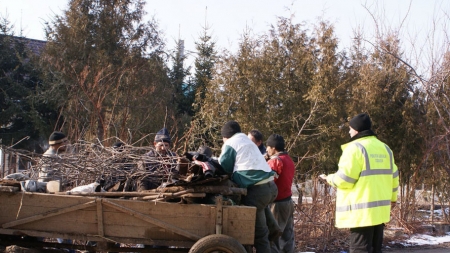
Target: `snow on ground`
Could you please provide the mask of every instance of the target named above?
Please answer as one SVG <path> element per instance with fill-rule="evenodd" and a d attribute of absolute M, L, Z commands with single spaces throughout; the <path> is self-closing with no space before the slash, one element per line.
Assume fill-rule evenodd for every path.
<path fill-rule="evenodd" d="M 391 244 L 400 244 L 406 247 L 418 246 L 425 245 L 436 245 L 444 243 L 450 243 L 450 232 L 445 232 L 443 236 L 433 236 L 425 234 L 417 234 L 413 235 L 409 238 L 398 241 L 391 242 Z M 444 211 L 448 215 L 450 212 L 450 208 L 445 208 L 444 210 L 438 209 L 433 211 L 435 217 L 442 217 Z M 297 189 L 294 184 L 292 187 L 293 195 L 292 197 L 296 202 L 298 198 L 298 193 Z M 424 213 L 424 218 L 429 218 L 430 214 L 430 210 L 417 210 Z M 307 202 L 311 202 L 312 201 L 310 197 L 303 196 L 303 200 Z M 424 199 L 426 199 L 425 190 L 423 194 L 420 190 L 416 196 L 420 196 L 424 195 Z M 306 251 L 300 251 L 296 253 L 316 253 L 318 252 Z M 310 182 L 305 182 L 305 187 L 308 188 L 307 186 L 311 187 L 312 186 L 307 184 L 313 184 Z M 449 225 L 444 231 L 449 231 L 450 227 Z M 333 190 L 331 190 L 330 194 L 334 194 Z M 390 247 L 387 244 L 386 247 Z"/>
<path fill-rule="evenodd" d="M 432 236 L 424 234 L 419 234 L 411 236 L 409 239 L 404 240 L 400 242 L 391 242 L 394 243 L 398 243 L 406 247 L 416 246 L 425 245 L 436 245 L 444 243 L 450 242 L 450 232 L 447 232 L 445 236 Z M 300 251 L 296 253 L 318 253 L 316 252 L 311 252 L 309 251 L 307 252 Z"/>
<path fill-rule="evenodd" d="M 447 232 L 445 236 L 432 236 L 424 234 L 419 234 L 411 236 L 410 238 L 403 241 L 399 243 L 405 246 L 409 246 L 428 245 L 438 245 L 438 244 L 450 242 L 450 232 Z"/>

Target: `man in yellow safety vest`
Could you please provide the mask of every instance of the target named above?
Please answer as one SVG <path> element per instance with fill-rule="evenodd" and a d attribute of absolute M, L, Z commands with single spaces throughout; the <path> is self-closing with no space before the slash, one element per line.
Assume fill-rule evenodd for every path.
<path fill-rule="evenodd" d="M 362 113 L 351 119 L 349 123 L 351 140 L 342 146 L 343 153 L 339 161 L 337 173 L 319 176 L 324 179 L 332 186 L 337 188 L 336 199 L 336 228 L 350 228 L 350 253 L 381 253 L 383 237 L 384 223 L 389 222 L 391 208 L 396 205 L 399 182 L 399 176 L 392 151 L 387 145 L 379 140 L 371 129 L 372 124 L 369 115 Z"/>

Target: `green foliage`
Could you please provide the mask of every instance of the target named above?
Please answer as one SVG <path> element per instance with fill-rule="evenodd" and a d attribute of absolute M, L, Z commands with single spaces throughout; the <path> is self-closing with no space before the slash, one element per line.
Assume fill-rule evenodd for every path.
<path fill-rule="evenodd" d="M 208 32 L 208 28 L 204 27 L 203 33 L 195 44 L 196 44 L 197 56 L 195 60 L 195 99 L 197 108 L 198 110 L 198 106 L 202 104 L 205 98 L 208 86 L 210 82 L 213 78 L 215 64 L 217 60 L 217 54 L 215 42 L 213 41 L 211 36 Z"/>
<path fill-rule="evenodd" d="M 184 40 L 179 40 L 177 44 L 177 48 L 172 56 L 173 64 L 172 68 L 169 73 L 169 77 L 173 87 L 174 92 L 172 96 L 174 106 L 176 107 L 177 116 L 180 116 L 184 114 L 191 116 L 193 115 L 192 105 L 194 101 L 195 95 L 195 84 L 190 80 L 186 80 L 190 72 L 190 68 L 185 68 L 184 63 L 186 59 L 186 56 L 184 52 Z"/>
<path fill-rule="evenodd" d="M 211 80 L 214 78 L 214 68 L 218 57 L 215 47 L 215 42 L 212 41 L 212 37 L 208 32 L 208 28 L 204 27 L 203 33 L 195 44 L 197 52 L 195 60 L 195 72 L 192 85 L 194 98 L 192 106 L 193 114 L 194 114 L 190 123 L 190 128 L 187 132 L 186 137 L 186 146 L 191 150 L 195 150 L 200 146 L 205 145 L 215 149 L 216 153 L 220 153 L 220 148 L 218 143 L 220 139 L 217 135 L 217 127 L 209 125 L 210 124 L 201 117 L 205 116 L 201 112 L 202 106 L 205 102 Z M 212 136 L 216 136 L 216 138 L 211 139 Z"/>
<path fill-rule="evenodd" d="M 5 145 L 13 145 L 17 148 L 25 149 L 38 152 L 42 152 L 42 141 L 41 136 L 46 134 L 52 130 L 56 115 L 50 104 L 36 96 L 36 91 L 42 86 L 42 82 L 40 78 L 40 71 L 36 66 L 33 53 L 26 47 L 27 40 L 19 37 L 13 37 L 12 28 L 9 24 L 8 20 L 2 19 L 0 26 L 0 108 L 0 134 L 1 142 Z"/>
<path fill-rule="evenodd" d="M 318 30 L 317 37 L 312 37 L 302 25 L 292 23 L 290 19 L 280 18 L 277 27 L 273 27 L 268 33 L 253 39 L 248 32 L 243 37 L 236 55 L 230 54 L 223 56 L 217 63 L 214 77 L 209 84 L 203 105 L 200 111 L 201 119 L 211 129 L 217 129 L 210 138 L 216 140 L 220 138 L 217 131 L 225 121 L 233 119 L 239 122 L 244 132 L 256 128 L 263 132 L 267 136 L 273 133 L 278 133 L 284 136 L 288 149 L 292 156 L 308 158 L 302 162 L 301 170 L 305 173 L 312 169 L 322 168 L 328 161 L 330 167 L 334 167 L 336 157 L 321 155 L 330 149 L 328 138 L 335 139 L 336 131 L 340 123 L 339 118 L 343 114 L 339 107 L 333 107 L 332 103 L 336 100 L 336 105 L 344 99 L 341 94 L 340 81 L 341 60 L 335 53 L 337 42 L 333 35 L 332 28 L 324 23 Z"/>
<path fill-rule="evenodd" d="M 417 164 L 415 170 L 409 171 L 411 185 L 419 185 L 425 183 L 428 185 L 432 185 L 445 188 L 445 183 L 435 179 L 442 179 L 450 177 L 450 168 L 449 164 L 450 154 L 449 144 L 450 122 L 450 110 L 449 89 L 450 79 L 448 75 L 450 68 L 450 51 L 447 50 L 431 70 L 431 76 L 428 80 L 421 77 L 417 77 L 423 88 L 415 93 L 414 100 L 416 107 L 415 113 L 420 113 L 425 120 L 419 124 L 413 121 L 409 121 L 408 124 L 418 130 L 423 142 L 416 143 L 416 147 L 421 149 L 424 154 L 422 160 Z M 445 172 L 446 176 L 442 176 Z M 441 193 L 447 195 L 449 193 Z"/>
<path fill-rule="evenodd" d="M 163 56 L 164 46 L 156 21 L 145 23 L 141 22 L 144 13 L 142 0 L 116 1 L 72 0 L 64 16 L 56 16 L 46 29 L 48 46 L 42 58 L 42 65 L 45 70 L 48 85 L 45 95 L 58 103 L 65 120 L 65 124 L 69 135 L 74 139 L 89 139 L 96 138 L 102 140 L 110 136 L 116 136 L 129 143 L 139 140 L 143 135 L 160 129 L 165 124 L 165 120 L 172 115 L 171 95 L 173 92 L 167 74 L 166 61 Z"/>
<path fill-rule="evenodd" d="M 420 163 L 424 150 L 420 147 L 412 149 L 411 147 L 422 144 L 424 140 L 421 134 L 421 128 L 424 124 L 424 120 L 423 116 L 418 109 L 419 101 L 414 99 L 418 99 L 418 93 L 414 88 L 416 85 L 416 81 L 409 69 L 400 60 L 402 57 L 399 44 L 399 39 L 392 35 L 387 35 L 384 39 L 380 39 L 374 51 L 369 55 L 362 57 L 363 52 L 355 50 L 353 55 L 354 59 L 351 69 L 351 73 L 357 73 L 354 79 L 350 94 L 349 112 L 353 114 L 364 112 L 370 113 L 373 123 L 373 127 L 379 138 L 391 147 L 397 160 L 396 162 L 399 167 L 401 173 L 405 175 L 401 180 L 407 180 L 407 175 L 411 175 L 414 165 Z"/>
<path fill-rule="evenodd" d="M 16 147 L 39 151 L 38 141 L 46 138 L 53 129 L 64 129 L 71 139 L 106 139 L 114 135 L 131 145 L 150 145 L 154 133 L 164 126 L 171 132 L 174 150 L 179 154 L 197 149 L 201 145 L 206 145 L 213 149 L 215 155 L 219 155 L 222 143 L 220 129 L 227 120 L 239 121 L 243 132 L 257 128 L 267 137 L 273 133 L 281 134 L 286 141 L 287 150 L 297 161 L 297 179 L 304 180 L 316 174 L 336 172 L 341 151 L 340 146 L 349 140 L 347 119 L 365 111 L 372 119 L 374 132 L 393 150 L 402 185 L 400 191 L 403 197 L 401 219 L 408 220 L 414 188 L 423 183 L 435 186 L 442 204 L 449 201 L 448 190 L 450 151 L 449 145 L 450 121 L 450 51 L 442 52 L 442 59 L 434 61 L 429 78 L 420 77 L 408 62 L 402 50 L 401 41 L 396 34 L 385 34 L 367 42 L 360 34 L 355 34 L 354 43 L 350 49 L 338 51 L 338 40 L 332 24 L 322 20 L 312 27 L 282 17 L 263 34 L 254 35 L 248 30 L 242 35 L 237 52 L 222 51 L 219 55 L 207 27 L 196 43 L 195 75 L 190 79 L 190 69 L 183 67 L 186 57 L 180 43 L 174 52 L 166 54 L 161 32 L 156 21 L 142 23 L 144 0 L 71 0 L 68 10 L 61 16 L 56 16 L 46 28 L 48 42 L 38 65 L 22 40 L 12 36 L 11 28 L 6 20 L 0 23 L 0 137 L 3 144 L 10 145 L 27 136 L 31 137 L 30 141 L 20 143 Z M 170 55 L 173 65 L 168 67 L 166 55 Z"/>
<path fill-rule="evenodd" d="M 349 56 L 344 52 L 337 52 L 338 41 L 334 33 L 333 26 L 326 22 L 321 22 L 310 32 L 302 24 L 293 24 L 290 19 L 280 18 L 276 26 L 267 33 L 253 38 L 248 31 L 243 35 L 237 54 L 225 52 L 216 63 L 213 77 L 207 86 L 204 101 L 197 115 L 205 127 L 196 127 L 197 134 L 207 139 L 206 143 L 212 143 L 216 150 L 220 150 L 220 128 L 225 121 L 232 119 L 238 121 L 244 132 L 256 128 L 263 132 L 266 136 L 276 133 L 283 135 L 287 143 L 288 150 L 292 156 L 299 158 L 298 175 L 307 177 L 313 174 L 335 171 L 341 153 L 340 145 L 349 140 L 347 119 L 361 112 L 366 112 L 370 114 L 374 123 L 374 129 L 380 139 L 386 142 L 394 150 L 401 173 L 410 174 L 412 169 L 419 163 L 424 151 L 422 148 L 411 149 L 411 145 L 423 143 L 420 126 L 424 126 L 424 119 L 418 109 L 421 103 L 416 100 L 421 95 L 414 88 L 417 82 L 411 72 L 400 60 L 399 39 L 387 36 L 371 51 L 363 47 L 362 40 L 356 40 Z"/>
<path fill-rule="evenodd" d="M 189 68 L 183 67 L 186 57 L 181 46 L 170 54 L 164 54 L 165 46 L 156 21 L 142 23 L 144 1 L 72 0 L 64 16 L 56 16 L 47 27 L 48 46 L 42 55 L 40 69 L 33 67 L 22 44 L 3 39 L 0 49 L 2 53 L 1 99 L 2 107 L 2 131 L 14 137 L 2 139 L 11 142 L 23 136 L 22 132 L 42 134 L 47 131 L 44 124 L 56 128 L 64 127 L 72 139 L 104 139 L 114 135 L 131 144 L 143 138 L 142 145 L 152 140 L 144 137 L 166 125 L 171 130 L 177 150 L 189 151 L 208 144 L 218 156 L 222 142 L 220 127 L 231 118 L 239 122 L 244 133 L 257 127 L 266 137 L 273 133 L 281 134 L 285 139 L 289 153 L 298 159 L 298 175 L 305 178 L 315 174 L 335 171 L 341 153 L 340 145 L 349 140 L 347 119 L 361 112 L 369 113 L 373 121 L 373 128 L 380 139 L 388 144 L 393 150 L 403 183 L 418 182 L 425 178 L 430 179 L 426 172 L 430 167 L 450 173 L 448 162 L 450 155 L 447 143 L 450 130 L 448 89 L 449 53 L 444 51 L 442 61 L 437 61 L 430 80 L 425 80 L 409 66 L 402 51 L 400 39 L 394 34 L 387 34 L 369 42 L 357 33 L 350 49 L 338 51 L 338 40 L 332 24 L 322 20 L 312 27 L 282 17 L 265 33 L 255 35 L 249 30 L 242 35 L 237 52 L 222 51 L 219 55 L 207 27 L 196 43 L 195 75 L 190 79 Z M 59 115 L 47 109 L 54 102 Z M 173 65 L 168 68 L 166 55 L 170 55 Z M 41 71 L 45 82 L 41 82 L 37 76 Z M 5 35 L 8 27 L 3 24 L 2 30 Z M 25 127 L 30 121 L 35 129 Z"/>

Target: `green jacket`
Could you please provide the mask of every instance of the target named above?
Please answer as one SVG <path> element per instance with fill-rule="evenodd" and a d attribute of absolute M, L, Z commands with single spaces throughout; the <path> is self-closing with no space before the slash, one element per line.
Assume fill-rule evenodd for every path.
<path fill-rule="evenodd" d="M 256 145 L 248 138 L 246 134 L 241 133 L 237 133 L 223 143 L 221 154 L 218 161 L 226 173 L 231 174 L 231 180 L 240 186 L 238 187 L 246 188 L 254 185 L 263 180 L 268 179 L 274 175 L 274 173 L 267 163 Z"/>
<path fill-rule="evenodd" d="M 391 202 L 396 202 L 399 183 L 399 178 L 398 169 L 395 164 L 393 154 L 390 148 L 374 136 L 366 136 L 342 145 L 343 153 L 339 162 L 339 168 L 337 172 L 328 176 L 327 180 L 329 184 L 337 188 L 336 199 L 336 227 L 341 228 L 352 228 L 378 225 L 390 221 Z"/>

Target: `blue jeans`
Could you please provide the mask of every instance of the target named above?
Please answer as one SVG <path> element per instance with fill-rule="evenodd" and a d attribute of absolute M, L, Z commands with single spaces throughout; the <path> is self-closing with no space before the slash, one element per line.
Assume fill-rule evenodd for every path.
<path fill-rule="evenodd" d="M 266 208 L 268 211 L 268 205 L 274 201 L 278 194 L 278 190 L 276 184 L 272 181 L 267 183 L 259 185 L 252 186 L 247 189 L 247 195 L 242 197 L 241 204 L 248 206 L 253 206 L 257 208 L 256 215 L 255 231 L 255 235 L 254 246 L 256 250 L 256 253 L 270 253 L 270 243 L 268 238 L 269 232 L 267 219 L 272 220 L 271 222 L 277 223 L 276 222 L 271 214 L 266 217 L 265 210 Z"/>

